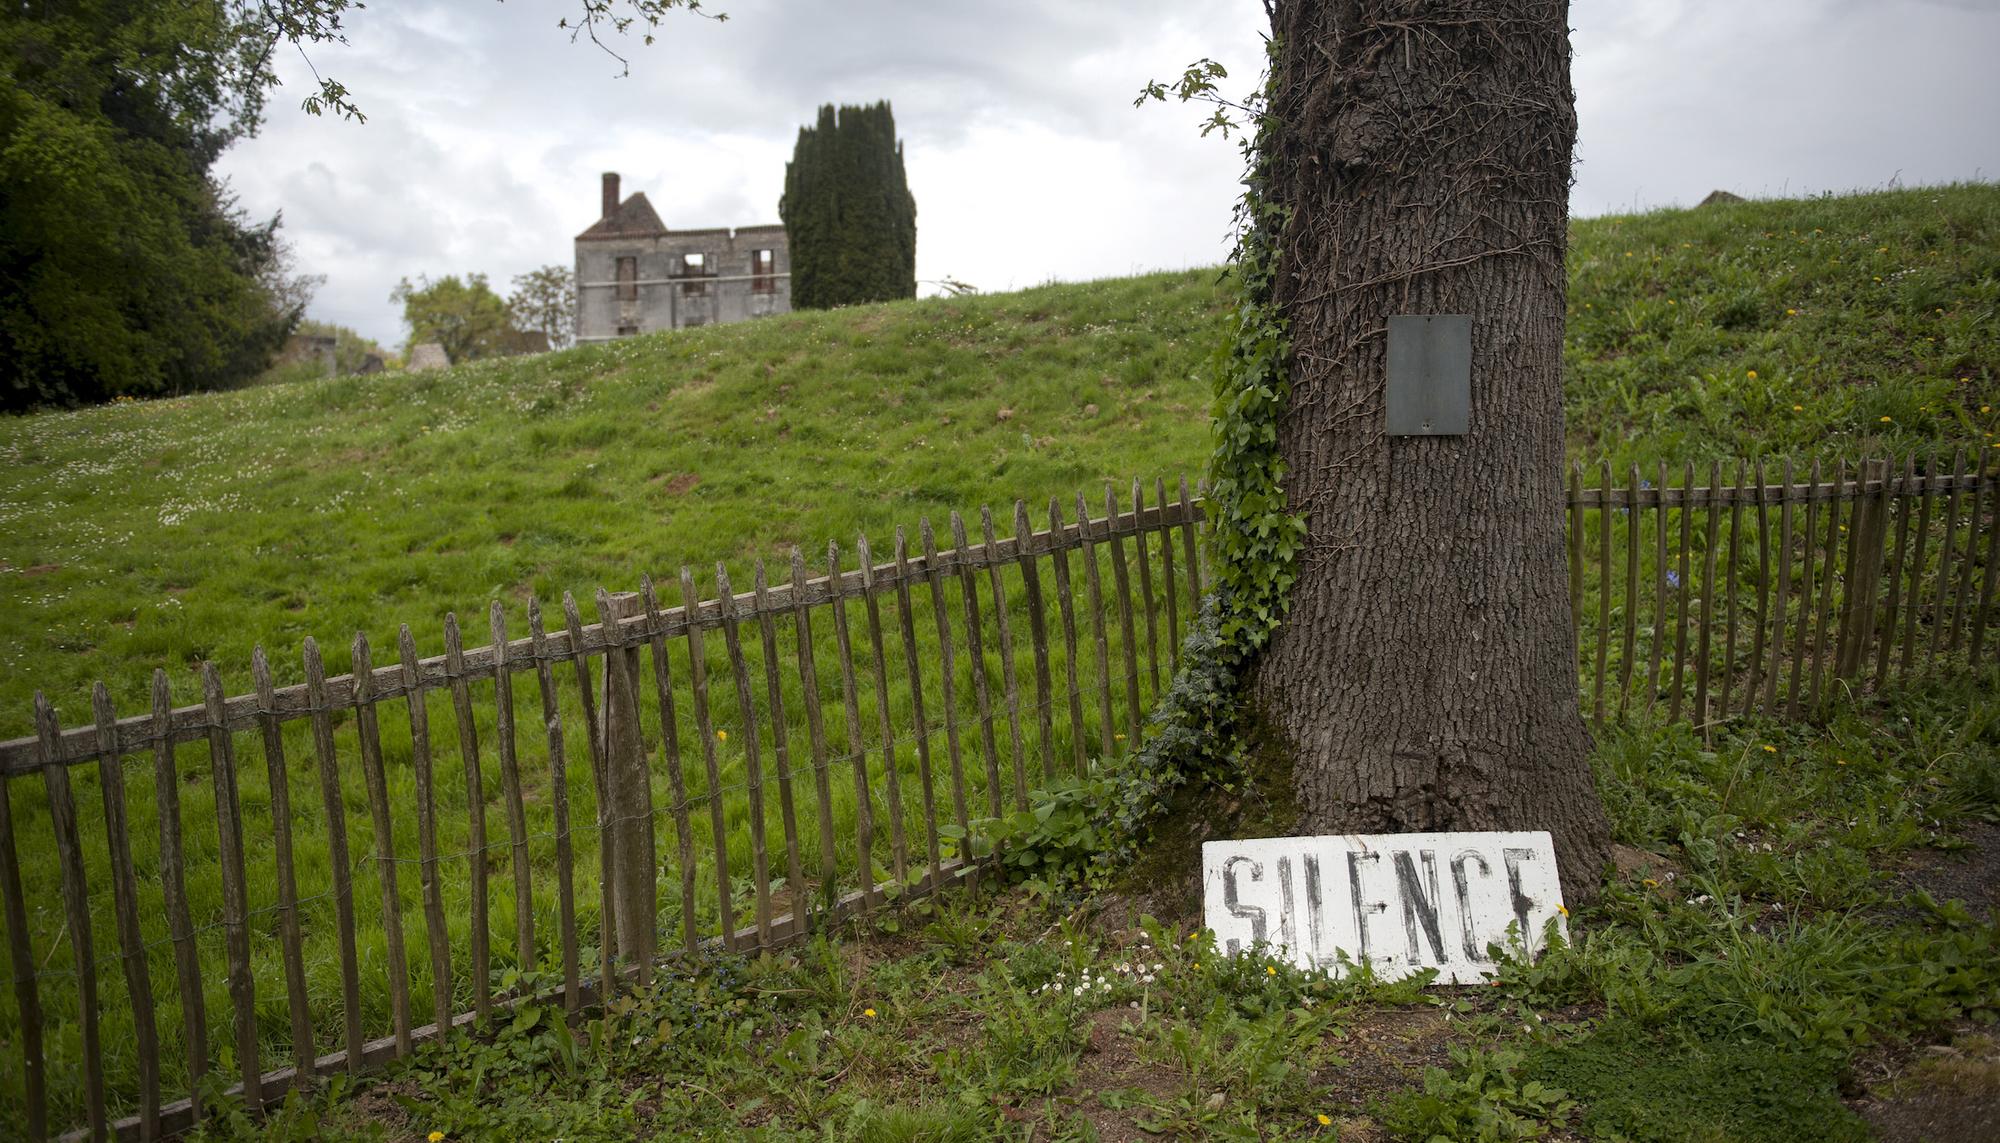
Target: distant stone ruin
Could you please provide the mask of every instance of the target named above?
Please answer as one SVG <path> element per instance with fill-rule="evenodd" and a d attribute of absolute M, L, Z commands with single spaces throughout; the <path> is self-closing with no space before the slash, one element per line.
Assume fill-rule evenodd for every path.
<path fill-rule="evenodd" d="M 448 368 L 451 364 L 441 344 L 434 342 L 420 343 L 412 348 L 404 370 L 408 372 L 420 372 Z"/>
<path fill-rule="evenodd" d="M 620 201 L 618 173 L 603 174 L 600 219 L 575 238 L 576 342 L 588 343 L 659 330 L 735 322 L 792 310 L 788 235 L 782 224 L 669 231 L 642 191 Z"/>
<path fill-rule="evenodd" d="M 1697 205 L 1703 207 L 1720 204 L 1745 202 L 1744 198 L 1725 190 L 1717 189 L 1711 192 Z"/>

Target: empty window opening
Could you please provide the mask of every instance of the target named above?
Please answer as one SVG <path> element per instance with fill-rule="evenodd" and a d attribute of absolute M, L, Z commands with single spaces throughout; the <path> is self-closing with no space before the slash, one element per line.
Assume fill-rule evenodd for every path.
<path fill-rule="evenodd" d="M 709 276 L 704 253 L 689 253 L 682 256 L 681 277 L 685 279 L 700 279 Z M 683 281 L 681 288 L 683 296 L 701 296 L 707 294 L 707 285 L 705 281 Z"/>
<path fill-rule="evenodd" d="M 775 259 L 773 250 L 761 249 L 752 251 L 751 261 L 752 289 L 754 293 L 771 293 L 775 291 Z"/>
<path fill-rule="evenodd" d="M 620 301 L 636 301 L 638 296 L 637 281 L 637 257 L 619 257 L 616 262 L 617 296 Z"/>

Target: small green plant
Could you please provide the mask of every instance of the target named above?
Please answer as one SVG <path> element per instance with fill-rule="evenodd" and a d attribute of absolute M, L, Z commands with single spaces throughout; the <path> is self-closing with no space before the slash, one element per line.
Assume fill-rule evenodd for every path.
<path fill-rule="evenodd" d="M 1452 1044 L 1450 1069 L 1427 1068 L 1422 1090 L 1392 1098 L 1381 1108 L 1382 1123 L 1398 1136 L 1435 1143 L 1504 1143 L 1543 1137 L 1552 1123 L 1561 1123 L 1577 1106 L 1563 1090 L 1536 1080 L 1523 1080 L 1520 1075 L 1525 1056 L 1521 1051 L 1503 1048 L 1485 1049 Z"/>
<path fill-rule="evenodd" d="M 994 963 L 980 976 L 978 1007 L 984 1021 L 984 1041 L 976 1050 L 951 1049 L 936 1063 L 941 1078 L 954 1085 L 1015 1095 L 1050 1094 L 1069 1081 L 1085 1039 L 1078 1022 L 1084 1006 L 1063 994 L 1052 997 L 1027 990 L 1004 963 Z"/>

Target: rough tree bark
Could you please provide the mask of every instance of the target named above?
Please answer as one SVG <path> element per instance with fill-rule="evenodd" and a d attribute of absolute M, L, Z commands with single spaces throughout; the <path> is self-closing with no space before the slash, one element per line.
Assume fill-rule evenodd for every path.
<path fill-rule="evenodd" d="M 1273 302 L 1290 321 L 1294 393 L 1279 431 L 1289 496 L 1310 527 L 1289 612 L 1257 666 L 1252 689 L 1264 726 L 1289 746 L 1305 824 L 1321 832 L 1471 829 L 1550 829 L 1569 901 L 1595 897 L 1609 830 L 1588 767 L 1563 545 L 1562 361 L 1568 192 L 1575 127 L 1565 0 L 1279 0 L 1271 11 L 1276 35 L 1266 196 L 1292 213 L 1280 241 Z M 1384 425 L 1388 315 L 1472 314 L 1471 431 L 1463 437 L 1389 438 Z"/>

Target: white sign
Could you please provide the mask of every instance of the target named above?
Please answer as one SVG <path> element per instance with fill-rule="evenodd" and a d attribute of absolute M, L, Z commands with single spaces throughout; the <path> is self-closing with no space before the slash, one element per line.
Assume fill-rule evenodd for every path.
<path fill-rule="evenodd" d="M 1203 847 L 1205 922 L 1230 956 L 1262 944 L 1266 953 L 1304 968 L 1341 972 L 1341 953 L 1351 964 L 1369 963 L 1380 978 L 1394 980 L 1428 967 L 1439 970 L 1435 983 L 1476 983 L 1489 978 L 1495 965 L 1488 946 L 1539 954 L 1549 919 L 1567 936 L 1551 835 L 1546 831 L 1424 833 L 1253 839 L 1206 842 Z"/>

